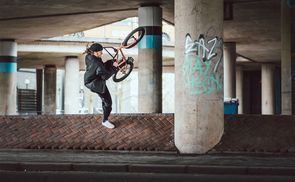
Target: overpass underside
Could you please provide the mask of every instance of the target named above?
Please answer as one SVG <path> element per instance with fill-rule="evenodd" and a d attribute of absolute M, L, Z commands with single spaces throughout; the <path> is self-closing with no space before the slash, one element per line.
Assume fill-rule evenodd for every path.
<path fill-rule="evenodd" d="M 208 152 L 230 152 L 234 151 L 267 152 L 293 152 L 294 148 L 293 116 L 266 116 L 236 115 L 224 117 L 224 98 L 239 98 L 240 106 L 251 106 L 247 101 L 251 96 L 262 114 L 274 114 L 274 103 L 278 103 L 278 114 L 291 115 L 295 112 L 294 81 L 294 42 L 294 6 L 288 0 L 250 1 L 246 0 L 202 1 L 163 0 L 147 5 L 145 0 L 119 1 L 116 8 L 110 10 L 109 3 L 91 1 L 71 6 L 67 3 L 46 3 L 37 9 L 31 1 L 0 6 L 0 51 L 0 114 L 5 116 L 0 116 L 0 148 L 107 150 L 171 151 L 186 154 L 203 154 Z M 93 22 L 98 21 L 100 26 L 105 24 L 109 17 L 115 16 L 112 12 L 118 12 L 119 18 L 112 18 L 110 22 L 133 15 L 138 12 L 139 26 L 144 27 L 146 34 L 143 39 L 149 43 L 140 45 L 138 54 L 141 58 L 138 64 L 138 111 L 144 113 L 162 113 L 162 19 L 168 19 L 175 24 L 175 63 L 174 67 L 175 77 L 175 115 L 155 114 L 115 115 L 110 118 L 118 127 L 112 131 L 101 127 L 101 115 L 72 115 L 56 116 L 52 115 L 36 116 L 7 116 L 17 114 L 16 95 L 18 50 L 17 45 L 22 42 L 28 42 L 94 27 Z M 44 102 L 38 104 L 40 113 L 56 114 L 56 77 L 57 65 L 47 64 L 38 70 L 38 98 L 44 97 Z M 79 86 L 76 77 L 79 73 L 79 58 L 75 55 L 65 55 L 65 61 L 64 98 L 65 114 L 77 114 L 79 102 Z M 255 79 L 243 76 L 245 70 L 259 70 Z M 274 69 L 279 69 L 280 80 L 274 81 Z M 243 85 L 248 85 L 249 92 L 243 93 Z M 248 93 L 253 92 L 260 94 L 255 98 Z M 18 15 L 11 16 L 9 10 L 14 10 Z M 65 7 L 73 7 L 64 12 Z M 30 11 L 34 8 L 41 11 Z M 253 80 L 257 86 L 253 87 Z M 133 12 L 128 15 L 129 9 Z"/>
<path fill-rule="evenodd" d="M 31 116 L 0 116 L 0 131 L 1 135 L 0 142 L 0 148 L 5 149 L 45 149 L 54 150 L 58 149 L 69 150 L 84 150 L 127 151 L 162 151 L 176 153 L 177 150 L 174 144 L 174 114 L 114 114 L 110 118 L 118 127 L 113 130 L 104 128 L 100 123 L 102 115 L 71 115 L 57 116 L 53 115 Z M 224 133 L 219 143 L 208 152 L 211 153 L 242 152 L 263 153 L 294 153 L 295 149 L 295 116 L 255 115 L 225 115 L 225 124 Z"/>

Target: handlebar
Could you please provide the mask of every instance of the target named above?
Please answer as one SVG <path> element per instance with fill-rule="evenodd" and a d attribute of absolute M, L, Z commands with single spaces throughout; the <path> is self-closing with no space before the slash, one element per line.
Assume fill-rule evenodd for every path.
<path fill-rule="evenodd" d="M 107 49 L 113 49 L 114 53 L 115 52 L 119 51 L 114 47 L 108 46 L 110 47 L 103 47 L 107 52 Z"/>
<path fill-rule="evenodd" d="M 110 46 L 111 47 L 103 47 L 104 51 L 105 49 L 109 55 L 114 59 L 118 53 L 118 49 L 115 48 Z M 115 55 L 111 54 L 107 49 L 113 49 L 113 50 L 115 53 Z"/>
<path fill-rule="evenodd" d="M 115 58 L 119 53 L 120 50 L 121 54 L 123 54 L 123 52 L 121 50 L 121 49 L 127 47 L 122 45 L 122 43 L 119 48 L 111 47 L 113 46 L 103 47 L 103 48 L 114 60 Z M 112 49 L 115 53 L 116 54 L 111 54 L 108 49 Z"/>

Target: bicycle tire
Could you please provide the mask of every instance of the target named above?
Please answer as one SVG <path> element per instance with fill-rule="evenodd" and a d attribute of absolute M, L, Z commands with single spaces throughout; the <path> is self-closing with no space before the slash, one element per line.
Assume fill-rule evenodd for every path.
<path fill-rule="evenodd" d="M 130 66 L 127 73 L 123 76 L 119 78 L 117 78 L 117 76 L 120 71 L 120 70 L 117 71 L 112 78 L 114 82 L 118 82 L 122 81 L 129 76 L 130 73 L 132 72 L 134 65 L 131 61 L 130 63 L 125 63 L 128 64 Z"/>
<path fill-rule="evenodd" d="M 145 33 L 145 29 L 143 27 L 139 27 L 133 30 L 133 31 L 129 33 L 122 43 L 123 46 L 127 46 L 126 49 L 128 49 L 134 47 L 143 37 Z M 137 31 L 139 34 L 139 36 L 135 42 L 129 45 L 128 46 L 128 42 L 130 39 Z"/>

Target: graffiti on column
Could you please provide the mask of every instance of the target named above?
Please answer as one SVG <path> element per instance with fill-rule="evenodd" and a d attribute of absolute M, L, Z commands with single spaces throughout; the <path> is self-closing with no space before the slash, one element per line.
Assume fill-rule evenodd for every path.
<path fill-rule="evenodd" d="M 215 92 L 222 91 L 223 87 L 222 80 L 222 71 L 217 70 L 222 69 L 223 49 L 222 51 L 223 42 L 222 38 L 214 36 L 210 36 L 201 34 L 197 40 L 193 41 L 189 33 L 185 38 L 185 56 L 183 64 L 183 74 L 185 81 L 185 88 L 191 95 L 210 94 Z"/>

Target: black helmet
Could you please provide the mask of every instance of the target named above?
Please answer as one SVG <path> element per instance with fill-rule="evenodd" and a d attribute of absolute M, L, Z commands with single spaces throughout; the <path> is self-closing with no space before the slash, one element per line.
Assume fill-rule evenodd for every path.
<path fill-rule="evenodd" d="M 94 52 L 102 51 L 103 50 L 103 46 L 101 44 L 97 43 L 93 43 L 90 47 L 89 49 Z"/>

